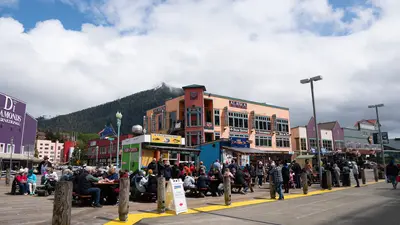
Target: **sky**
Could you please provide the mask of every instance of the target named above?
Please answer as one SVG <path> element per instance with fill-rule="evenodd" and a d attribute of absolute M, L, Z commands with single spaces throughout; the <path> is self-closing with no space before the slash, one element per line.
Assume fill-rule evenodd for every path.
<path fill-rule="evenodd" d="M 175 87 L 180 87 L 190 84 L 204 84 L 209 92 L 291 108 L 291 126 L 306 125 L 312 114 L 310 87 L 299 83 L 301 79 L 322 75 L 324 80 L 315 83 L 316 108 L 318 121 L 339 121 L 342 126 L 351 126 L 358 120 L 375 118 L 375 111 L 366 106 L 383 102 L 386 106 L 380 109 L 381 123 L 391 138 L 400 137 L 400 119 L 399 115 L 400 71 L 400 0 L 178 0 L 0 0 L 0 91 L 28 102 L 28 110 L 33 116 L 65 114 L 110 101 L 144 90 L 153 88 L 163 82 Z"/>

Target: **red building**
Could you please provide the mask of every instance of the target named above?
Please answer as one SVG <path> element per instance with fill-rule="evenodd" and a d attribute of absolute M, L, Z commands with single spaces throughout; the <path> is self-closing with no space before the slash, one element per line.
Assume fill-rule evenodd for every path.
<path fill-rule="evenodd" d="M 74 141 L 65 141 L 64 144 L 63 158 L 62 158 L 61 162 L 68 162 L 70 158 L 70 152 L 71 154 L 73 150 L 76 145 L 76 142 Z"/>
<path fill-rule="evenodd" d="M 115 139 L 111 141 L 107 139 L 98 139 L 90 140 L 88 144 L 88 150 L 87 154 L 88 158 L 88 165 L 96 165 L 96 155 L 98 156 L 97 159 L 99 164 L 102 165 L 116 164 L 117 140 L 117 138 L 113 138 Z M 120 148 L 119 159 L 121 155 L 122 145 L 122 141 L 129 138 L 131 138 L 135 135 L 130 134 L 128 135 L 124 135 L 120 136 Z"/>

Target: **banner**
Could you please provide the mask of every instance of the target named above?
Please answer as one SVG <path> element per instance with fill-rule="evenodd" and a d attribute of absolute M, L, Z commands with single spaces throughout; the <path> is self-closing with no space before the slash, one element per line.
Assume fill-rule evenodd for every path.
<path fill-rule="evenodd" d="M 250 148 L 250 144 L 248 138 L 235 137 L 231 137 L 230 139 L 231 145 L 231 147 L 242 148 Z"/>
<path fill-rule="evenodd" d="M 181 144 L 181 136 L 168 135 L 160 134 L 151 134 L 151 142 L 154 143 L 172 144 Z"/>

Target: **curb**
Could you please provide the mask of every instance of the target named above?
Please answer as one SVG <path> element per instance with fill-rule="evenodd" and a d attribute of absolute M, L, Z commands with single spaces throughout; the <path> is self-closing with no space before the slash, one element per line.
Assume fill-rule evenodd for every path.
<path fill-rule="evenodd" d="M 232 202 L 231 206 L 226 206 L 222 204 L 220 205 L 214 205 L 188 209 L 188 212 L 180 214 L 181 215 L 195 214 L 204 212 L 208 212 L 234 208 L 253 205 L 278 201 L 279 200 L 270 199 L 264 198 L 266 199 L 256 199 L 236 202 Z M 144 219 L 164 217 L 171 216 L 176 216 L 173 211 L 168 211 L 162 215 L 156 212 L 146 212 L 142 213 L 128 214 L 128 218 L 126 222 L 121 221 L 117 218 L 109 222 L 103 224 L 105 225 L 109 225 L 134 224 Z M 350 189 L 356 187 L 342 187 L 329 190 L 319 190 L 310 192 L 307 194 L 294 194 L 285 196 L 285 200 L 295 199 L 300 198 L 334 192 L 339 191 Z M 386 181 L 384 180 L 380 180 L 377 182 L 369 182 L 364 185 L 361 185 L 361 187 L 367 187 L 365 186 L 381 183 Z"/>

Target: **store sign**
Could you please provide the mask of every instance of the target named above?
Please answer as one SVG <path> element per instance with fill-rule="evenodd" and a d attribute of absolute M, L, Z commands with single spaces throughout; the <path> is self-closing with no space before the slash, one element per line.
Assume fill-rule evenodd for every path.
<path fill-rule="evenodd" d="M 137 152 L 140 150 L 137 148 L 125 148 L 123 151 L 126 153 Z"/>
<path fill-rule="evenodd" d="M 167 184 L 166 193 L 166 201 L 165 199 L 166 207 L 170 210 L 176 211 L 175 212 L 176 216 L 177 215 L 181 213 L 187 212 L 188 210 L 186 198 L 185 191 L 183 187 L 183 183 L 181 179 L 170 179 Z"/>
<path fill-rule="evenodd" d="M 230 131 L 233 132 L 241 132 L 248 133 L 248 129 L 242 128 L 238 128 L 230 127 Z"/>
<path fill-rule="evenodd" d="M 231 147 L 242 148 L 250 148 L 250 143 L 248 139 L 248 138 L 235 137 L 231 137 L 230 139 Z"/>
<path fill-rule="evenodd" d="M 288 132 L 281 132 L 277 131 L 276 134 L 276 135 L 281 136 L 288 136 L 291 134 Z"/>
<path fill-rule="evenodd" d="M 240 102 L 238 101 L 230 100 L 229 103 L 230 107 L 240 108 L 243 109 L 247 109 L 247 103 Z"/>
<path fill-rule="evenodd" d="M 154 143 L 172 144 L 181 144 L 181 136 L 170 135 L 158 134 L 151 134 L 151 142 Z"/>
<path fill-rule="evenodd" d="M 268 131 L 256 130 L 256 134 L 272 135 L 272 132 L 270 131 Z"/>
<path fill-rule="evenodd" d="M 0 94 L 0 123 L 5 123 L 20 126 L 23 124 L 23 120 L 25 115 L 26 105 L 23 103 L 9 96 L 2 94 Z"/>
<path fill-rule="evenodd" d="M 211 129 L 212 131 L 213 127 L 213 123 L 211 122 L 206 122 L 205 127 L 204 125 L 204 129 Z"/>
<path fill-rule="evenodd" d="M 153 109 L 153 113 L 156 114 L 160 113 L 166 110 L 166 106 L 164 105 L 162 106 L 161 106 L 157 108 Z"/>

